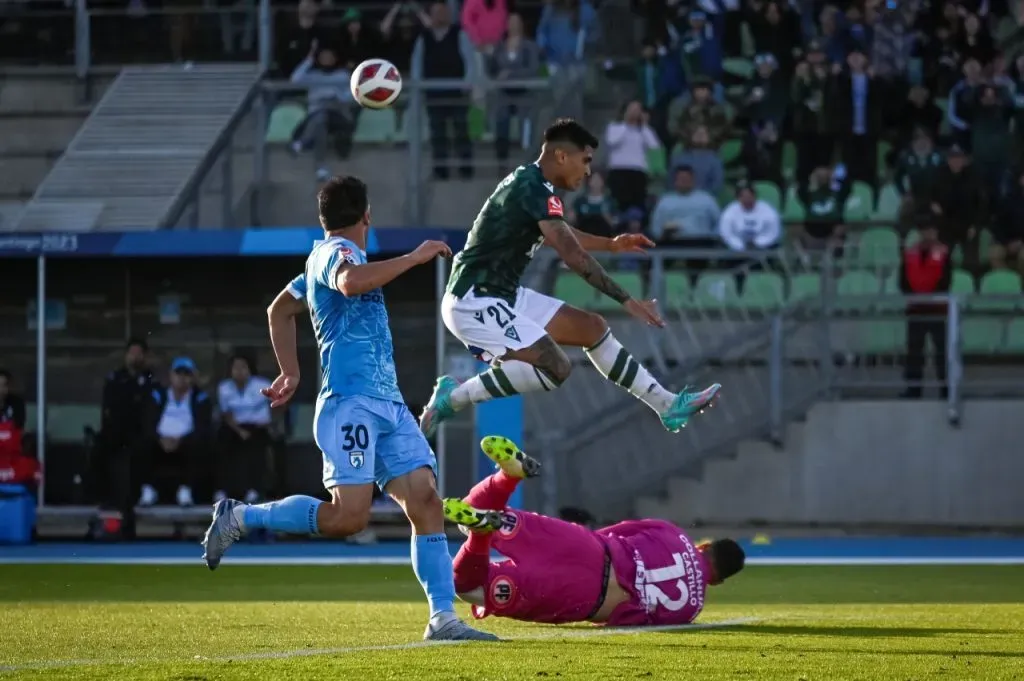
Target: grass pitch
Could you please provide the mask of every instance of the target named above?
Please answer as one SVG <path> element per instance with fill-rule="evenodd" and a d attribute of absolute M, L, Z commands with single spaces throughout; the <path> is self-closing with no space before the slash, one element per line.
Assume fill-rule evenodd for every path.
<path fill-rule="evenodd" d="M 675 681 L 698 679 L 818 680 L 1024 679 L 1024 566 L 796 567 L 750 567 L 728 584 L 711 589 L 702 623 L 754 618 L 741 625 L 699 630 L 619 634 L 584 625 L 561 627 L 522 624 L 491 618 L 479 624 L 510 639 L 500 644 L 422 645 L 420 639 L 426 616 L 423 594 L 407 567 L 251 567 L 226 565 L 212 575 L 202 567 L 63 565 L 0 565 L 0 679 L 137 679 L 171 681 L 289 680 L 514 681 L 553 678 L 569 680 L 637 679 Z"/>

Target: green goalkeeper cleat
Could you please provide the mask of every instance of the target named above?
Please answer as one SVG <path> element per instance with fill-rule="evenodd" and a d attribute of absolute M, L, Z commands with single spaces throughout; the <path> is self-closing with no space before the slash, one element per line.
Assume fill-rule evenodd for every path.
<path fill-rule="evenodd" d="M 511 477 L 519 479 L 537 477 L 540 473 L 541 463 L 521 451 L 517 445 L 509 439 L 501 436 L 487 436 L 482 439 L 480 446 L 485 455 L 490 459 L 504 472 Z"/>
<path fill-rule="evenodd" d="M 498 511 L 490 510 L 480 510 L 475 508 L 462 499 L 456 498 L 448 498 L 443 500 L 443 510 L 445 518 L 449 521 L 463 527 L 472 532 L 487 533 L 500 529 L 503 519 Z"/>

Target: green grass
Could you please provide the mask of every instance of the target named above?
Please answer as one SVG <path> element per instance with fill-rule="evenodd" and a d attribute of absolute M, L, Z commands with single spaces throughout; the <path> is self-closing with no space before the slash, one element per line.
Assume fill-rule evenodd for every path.
<path fill-rule="evenodd" d="M 245 679 L 360 681 L 365 679 L 486 681 L 639 679 L 668 681 L 728 679 L 787 680 L 1024 679 L 1024 567 L 751 567 L 726 586 L 712 588 L 702 622 L 751 617 L 757 622 L 719 629 L 596 636 L 588 625 L 555 628 L 487 618 L 481 626 L 513 639 L 502 643 L 372 650 L 419 641 L 426 615 L 423 596 L 407 567 L 225 567 L 212 575 L 200 567 L 46 566 L 0 566 L 0 679 L 128 679 L 202 681 Z M 268 659 L 275 653 L 297 652 L 286 659 Z"/>

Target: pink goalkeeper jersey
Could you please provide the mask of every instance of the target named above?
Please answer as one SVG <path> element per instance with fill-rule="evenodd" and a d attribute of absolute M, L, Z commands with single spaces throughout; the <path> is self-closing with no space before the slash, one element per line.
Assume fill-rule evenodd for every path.
<path fill-rule="evenodd" d="M 669 522 L 658 520 L 638 520 L 623 522 L 597 531 L 607 542 L 611 551 L 613 568 L 622 587 L 634 596 L 632 600 L 617 607 L 606 624 L 614 626 L 663 625 L 686 624 L 692 622 L 703 609 L 710 571 L 705 559 L 693 542 L 682 530 Z"/>

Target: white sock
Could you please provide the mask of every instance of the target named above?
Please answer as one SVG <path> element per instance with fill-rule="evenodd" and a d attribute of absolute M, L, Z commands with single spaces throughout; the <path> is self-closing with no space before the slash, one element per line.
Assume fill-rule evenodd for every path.
<path fill-rule="evenodd" d="M 469 405 L 507 396 L 540 390 L 549 391 L 557 387 L 556 383 L 540 370 L 527 363 L 516 360 L 507 360 L 468 380 L 451 393 L 452 405 L 458 411 Z"/>
<path fill-rule="evenodd" d="M 643 365 L 630 355 L 608 330 L 599 342 L 591 348 L 586 349 L 587 356 L 600 373 L 609 380 L 625 389 L 631 394 L 646 404 L 659 414 L 664 414 L 670 407 L 677 396 L 665 389 L 646 369 Z"/>

